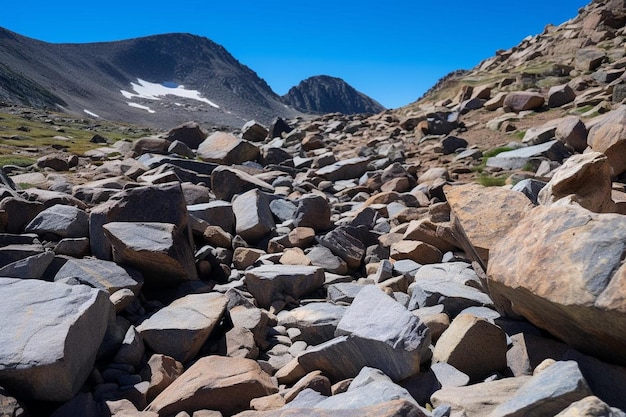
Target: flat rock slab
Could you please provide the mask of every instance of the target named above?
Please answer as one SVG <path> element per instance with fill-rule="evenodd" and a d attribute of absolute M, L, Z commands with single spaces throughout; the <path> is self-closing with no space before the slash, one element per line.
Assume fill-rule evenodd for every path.
<path fill-rule="evenodd" d="M 270 184 L 243 171 L 237 169 L 224 166 L 219 166 L 211 173 L 211 188 L 217 199 L 227 201 L 231 201 L 234 195 L 243 193 L 256 188 L 265 191 L 274 192 L 274 188 Z"/>
<path fill-rule="evenodd" d="M 236 221 L 236 232 L 247 242 L 252 243 L 256 243 L 261 240 L 276 226 L 273 215 L 270 209 L 269 200 L 262 192 L 257 189 L 253 189 L 237 196 L 233 199 L 232 206 Z"/>
<path fill-rule="evenodd" d="M 181 362 L 185 362 L 193 358 L 198 352 L 215 327 L 223 317 L 228 301 L 227 297 L 214 293 L 206 294 L 192 294 L 178 299 L 162 309 L 141 323 L 137 328 L 144 340 L 155 352 L 167 355 Z"/>
<path fill-rule="evenodd" d="M 253 161 L 257 159 L 260 152 L 258 147 L 249 142 L 238 138 L 232 134 L 223 132 L 215 132 L 205 139 L 198 147 L 197 153 L 200 158 L 205 161 L 226 165 L 240 164 L 247 161 Z"/>
<path fill-rule="evenodd" d="M 336 409 L 330 410 L 311 408 L 288 408 L 284 407 L 280 409 L 269 411 L 248 411 L 238 414 L 237 417 L 395 417 L 399 416 L 414 417 L 426 417 L 430 414 L 425 412 L 418 406 L 413 403 L 406 400 L 394 400 L 388 402 L 356 409 Z"/>
<path fill-rule="evenodd" d="M 538 206 L 506 234 L 505 240 L 494 248 L 487 273 L 491 295 L 499 310 L 510 316 L 521 315 L 538 327 L 543 328 L 575 348 L 615 363 L 626 364 L 626 306 L 623 301 L 626 297 L 626 267 L 622 262 L 626 246 L 626 217 L 616 214 L 597 214 L 573 205 L 565 206 Z"/>
<path fill-rule="evenodd" d="M 275 300 L 283 299 L 287 295 L 297 299 L 321 287 L 324 283 L 325 279 L 324 270 L 318 267 L 310 266 L 282 265 L 265 265 L 246 271 L 245 276 L 245 282 L 248 290 L 253 296 L 260 307 L 268 309 Z"/>
<path fill-rule="evenodd" d="M 546 158 L 553 161 L 562 162 L 570 153 L 565 147 L 563 143 L 557 140 L 553 140 L 540 144 L 521 148 L 510 151 L 500 153 L 497 155 L 488 159 L 487 164 L 488 167 L 505 169 L 506 170 L 512 170 L 523 169 L 528 162 L 533 158 Z"/>
<path fill-rule="evenodd" d="M 89 215 L 84 211 L 79 208 L 73 206 L 57 204 L 41 212 L 26 226 L 25 231 L 29 233 L 36 233 L 38 234 L 51 233 L 63 238 L 87 237 L 89 234 Z"/>
<path fill-rule="evenodd" d="M 339 161 L 317 170 L 316 174 L 331 181 L 345 180 L 358 178 L 366 172 L 369 162 L 369 158 L 359 157 Z"/>
<path fill-rule="evenodd" d="M 58 271 L 53 280 L 57 281 L 69 278 L 74 278 L 81 282 L 98 289 L 102 289 L 112 294 L 119 290 L 126 288 L 131 290 L 137 295 L 143 283 L 143 277 L 139 272 L 127 267 L 122 267 L 113 262 L 90 258 L 83 259 L 68 259 Z"/>
<path fill-rule="evenodd" d="M 289 328 L 298 328 L 302 333 L 295 339 L 304 341 L 310 345 L 317 345 L 332 339 L 338 324 L 346 311 L 347 307 L 324 302 L 317 302 L 308 304 L 283 313 L 279 314 L 279 324 Z"/>
<path fill-rule="evenodd" d="M 278 388 L 267 373 L 262 371 L 259 365 L 253 360 L 242 358 L 234 358 L 214 356 L 208 356 L 200 359 L 196 362 L 167 388 L 152 401 L 146 410 L 156 412 L 161 417 L 175 415 L 182 411 L 191 413 L 197 410 L 216 410 L 229 416 L 241 411 L 249 409 L 249 404 L 252 399 L 278 393 Z"/>
<path fill-rule="evenodd" d="M 113 249 L 113 258 L 115 262 L 131 266 L 143 273 L 147 286 L 168 286 L 175 285 L 181 282 L 198 279 L 193 253 L 187 240 L 174 224 L 162 223 L 111 222 L 103 226 L 105 234 Z"/>
<path fill-rule="evenodd" d="M 59 283 L 50 283 L 37 280 L 27 280 L 0 278 L 0 329 L 0 384 L 22 398 L 50 401 L 68 401 L 76 394 L 92 371 L 97 352 L 106 331 L 111 307 L 107 293 L 82 285 L 71 286 Z"/>
<path fill-rule="evenodd" d="M 476 184 L 468 184 L 459 186 L 446 186 L 444 191 L 451 209 L 451 220 L 454 225 L 455 233 L 467 254 L 486 267 L 489 257 L 489 252 L 510 229 L 517 225 L 521 218 L 534 206 L 526 196 L 522 193 L 498 187 L 486 187 Z"/>

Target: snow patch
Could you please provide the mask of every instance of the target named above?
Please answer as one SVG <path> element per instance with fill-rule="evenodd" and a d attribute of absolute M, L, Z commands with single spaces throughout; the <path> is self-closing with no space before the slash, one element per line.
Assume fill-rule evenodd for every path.
<path fill-rule="evenodd" d="M 165 82 L 161 84 L 148 82 L 138 78 L 138 83 L 131 83 L 134 93 L 124 90 L 120 90 L 121 94 L 128 99 L 139 98 L 151 100 L 160 100 L 160 97 L 171 95 L 196 100 L 207 104 L 218 109 L 220 107 L 213 102 L 205 98 L 201 97 L 201 93 L 196 90 L 188 90 L 184 88 L 184 86 L 169 82 Z"/>
<path fill-rule="evenodd" d="M 128 105 L 132 107 L 148 111 L 149 113 L 153 114 L 156 112 L 149 107 L 136 103 L 131 102 L 127 102 Z"/>
<path fill-rule="evenodd" d="M 89 115 L 96 118 L 100 118 L 100 116 L 86 109 L 84 109 L 84 112 Z"/>

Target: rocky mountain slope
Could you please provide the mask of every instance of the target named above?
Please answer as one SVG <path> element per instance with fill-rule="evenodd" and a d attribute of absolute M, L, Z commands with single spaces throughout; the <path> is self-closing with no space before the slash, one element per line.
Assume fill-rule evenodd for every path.
<path fill-rule="evenodd" d="M 321 114 L 338 112 L 344 114 L 371 113 L 378 113 L 385 110 L 383 106 L 363 93 L 359 92 L 339 78 L 322 75 L 311 77 L 302 81 L 298 86 L 292 87 L 286 95 L 282 96 L 284 101 L 299 110 L 308 113 L 316 113 Z"/>
<path fill-rule="evenodd" d="M 626 253 L 626 105 L 620 97 L 624 26 L 606 30 L 602 20 L 614 21 L 622 13 L 616 2 L 593 2 L 553 32 L 571 31 L 562 39 L 586 39 L 599 30 L 615 47 L 591 49 L 603 58 L 583 64 L 589 52 L 573 51 L 576 67 L 557 81 L 537 76 L 530 86 L 493 71 L 477 80 L 458 73 L 422 100 L 406 108 L 372 115 L 323 115 L 309 119 L 279 119 L 268 125 L 248 121 L 242 129 L 220 130 L 188 122 L 164 134 L 79 120 L 54 113 L 10 106 L 0 109 L 1 162 L 18 155 L 35 163 L 6 164 L 1 172 L 0 228 L 0 410 L 6 415 L 57 416 L 396 416 L 626 416 L 626 285 L 623 260 Z M 597 15 L 597 29 L 586 32 L 584 21 Z M 537 44 L 526 39 L 515 53 Z"/>

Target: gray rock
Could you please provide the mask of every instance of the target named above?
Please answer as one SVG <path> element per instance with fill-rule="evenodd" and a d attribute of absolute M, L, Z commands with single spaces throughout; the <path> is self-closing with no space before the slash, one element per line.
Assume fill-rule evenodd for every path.
<path fill-rule="evenodd" d="M 113 248 L 113 258 L 115 262 L 132 266 L 142 273 L 148 286 L 170 286 L 185 281 L 198 280 L 193 253 L 186 239 L 174 224 L 162 223 L 111 222 L 103 226 L 106 236 Z"/>
<path fill-rule="evenodd" d="M 76 394 L 92 371 L 97 351 L 106 331 L 111 305 L 105 292 L 80 285 L 76 286 L 32 280 L 0 278 L 0 297 L 3 301 L 0 306 L 0 326 L 3 330 L 0 335 L 0 384 L 23 398 L 50 401 L 68 401 Z"/>
<path fill-rule="evenodd" d="M 358 269 L 360 266 L 365 254 L 365 248 L 364 244 L 350 233 L 348 228 L 341 226 L 329 232 L 319 239 L 320 244 L 328 248 L 336 255 L 346 262 L 349 269 Z"/>
<path fill-rule="evenodd" d="M 306 255 L 311 261 L 312 265 L 323 268 L 326 272 L 338 274 L 342 275 L 348 273 L 348 267 L 345 261 L 331 252 L 331 250 L 323 246 L 314 246 Z"/>
<path fill-rule="evenodd" d="M 153 351 L 167 355 L 181 362 L 185 362 L 191 359 L 196 355 L 224 314 L 228 300 L 224 295 L 213 293 L 197 294 L 188 295 L 177 300 L 162 309 L 141 323 L 137 328 L 146 343 Z"/>
<path fill-rule="evenodd" d="M 241 170 L 224 166 L 220 166 L 212 171 L 211 180 L 211 188 L 217 199 L 227 201 L 231 201 L 236 194 L 240 194 L 253 189 L 258 189 L 274 193 L 274 188 L 269 184 Z"/>
<path fill-rule="evenodd" d="M 270 208 L 275 217 L 279 219 L 282 222 L 288 221 L 293 219 L 297 208 L 297 206 L 292 202 L 290 200 L 277 198 L 278 199 L 273 199 L 270 203 Z"/>
<path fill-rule="evenodd" d="M 527 196 L 533 203 L 533 204 L 538 205 L 538 197 L 539 193 L 546 183 L 538 180 L 528 178 L 520 181 L 511 188 L 515 191 L 521 192 Z"/>
<path fill-rule="evenodd" d="M 516 113 L 527 110 L 534 110 L 543 106 L 545 99 L 541 94 L 537 93 L 522 91 L 508 93 L 505 98 L 503 104 L 505 111 L 511 111 Z"/>
<path fill-rule="evenodd" d="M 82 258 L 88 255 L 90 251 L 90 244 L 89 240 L 86 236 L 85 238 L 69 238 L 61 239 L 55 246 L 53 250 L 55 254 L 59 255 L 63 255 L 70 256 L 76 258 Z"/>
<path fill-rule="evenodd" d="M 0 267 L 3 267 L 31 256 L 38 255 L 44 252 L 44 249 L 42 245 L 38 243 L 33 244 L 13 244 L 2 247 L 0 247 Z"/>
<path fill-rule="evenodd" d="M 585 72 L 592 71 L 599 67 L 606 56 L 605 52 L 597 48 L 583 48 L 576 51 L 575 61 L 574 62 L 575 68 L 581 71 Z"/>
<path fill-rule="evenodd" d="M 319 288 L 324 284 L 324 272 L 322 268 L 311 266 L 271 265 L 266 265 L 248 270 L 245 274 L 245 283 L 249 292 L 253 295 L 260 307 L 268 309 L 271 305 L 273 301 L 282 299 L 286 296 L 290 296 L 297 300 L 304 295 L 314 291 Z"/>
<path fill-rule="evenodd" d="M 339 161 L 319 169 L 318 169 L 315 174 L 331 181 L 345 180 L 359 178 L 366 172 L 369 162 L 369 158 L 359 157 Z"/>
<path fill-rule="evenodd" d="M 242 138 L 245 140 L 253 142 L 261 142 L 267 138 L 268 134 L 268 130 L 260 124 L 254 120 L 250 120 L 244 124 L 241 130 Z"/>
<path fill-rule="evenodd" d="M 229 165 L 240 164 L 247 161 L 255 161 L 258 157 L 260 152 L 258 147 L 244 140 L 240 139 L 229 133 L 221 132 L 215 132 L 205 139 L 198 147 L 197 153 L 200 158 L 205 161 L 212 162 L 224 165 Z"/>
<path fill-rule="evenodd" d="M 346 311 L 346 307 L 329 303 L 321 302 L 314 302 L 294 309 L 287 312 L 281 312 L 278 317 L 280 325 L 290 328 L 296 328 L 300 330 L 300 335 L 292 340 L 300 340 L 304 341 L 309 345 L 317 345 L 332 339 L 338 324 Z"/>
<path fill-rule="evenodd" d="M 468 143 L 465 139 L 459 138 L 455 136 L 448 136 L 441 141 L 442 146 L 444 155 L 448 155 L 454 153 L 459 149 L 463 148 L 467 148 Z"/>
<path fill-rule="evenodd" d="M 592 417 L 596 416 L 617 417 L 626 417 L 626 412 L 623 411 L 616 408 L 612 408 L 596 396 L 588 396 L 581 400 L 575 402 L 555 416 L 558 417 Z"/>
<path fill-rule="evenodd" d="M 134 326 L 130 326 L 124 337 L 122 344 L 113 358 L 113 362 L 120 363 L 129 364 L 137 368 L 140 367 L 145 351 L 144 343 L 140 333 L 136 329 Z"/>
<path fill-rule="evenodd" d="M 29 223 L 41 212 L 46 208 L 41 202 L 29 201 L 16 197 L 5 197 L 0 202 L 0 210 L 4 210 L 7 219 L 6 228 L 6 232 L 11 233 L 24 233 L 24 227 Z"/>
<path fill-rule="evenodd" d="M 194 152 L 184 143 L 180 141 L 176 140 L 171 143 L 167 150 L 169 154 L 170 153 L 176 154 L 188 158 L 194 158 L 195 156 Z"/>
<path fill-rule="evenodd" d="M 295 227 L 308 227 L 313 228 L 316 232 L 325 231 L 329 229 L 331 225 L 330 217 L 331 215 L 331 209 L 327 199 L 319 195 L 306 195 L 299 199 L 293 218 Z"/>
<path fill-rule="evenodd" d="M 587 147 L 587 140 L 588 132 L 584 123 L 577 116 L 569 116 L 560 120 L 555 131 L 555 138 L 569 146 L 577 152 L 582 153 Z"/>
<path fill-rule="evenodd" d="M 54 258 L 54 253 L 50 251 L 47 251 L 40 254 L 27 257 L 9 264 L 1 268 L 0 269 L 0 277 L 28 279 L 41 279 L 49 265 L 50 265 Z"/>
<path fill-rule="evenodd" d="M 553 140 L 542 144 L 526 147 L 501 153 L 488 159 L 487 164 L 488 167 L 510 170 L 522 169 L 533 158 L 546 158 L 553 161 L 562 162 L 562 160 L 571 154 L 559 140 Z"/>
<path fill-rule="evenodd" d="M 165 139 L 171 142 L 179 141 L 192 149 L 197 149 L 200 144 L 207 138 L 207 134 L 203 132 L 197 122 L 187 122 L 172 129 L 165 135 Z"/>
<path fill-rule="evenodd" d="M 25 232 L 41 234 L 51 233 L 64 238 L 86 237 L 89 233 L 89 217 L 86 212 L 76 207 L 65 205 L 54 205 L 38 214 L 25 228 Z"/>
<path fill-rule="evenodd" d="M 556 415 L 571 404 L 592 394 L 588 386 L 575 361 L 560 361 L 549 366 L 534 376 L 517 390 L 514 396 L 494 409 L 490 415 L 492 417 L 505 417 L 536 415 Z"/>
<path fill-rule="evenodd" d="M 338 302 L 351 303 L 359 292 L 365 287 L 365 285 L 352 282 L 346 282 L 344 283 L 337 283 L 329 285 L 327 289 L 327 296 L 328 300 L 335 303 Z"/>
<path fill-rule="evenodd" d="M 269 199 L 260 190 L 254 189 L 239 195 L 233 199 L 232 206 L 236 221 L 236 233 L 240 235 L 246 242 L 253 244 L 258 242 L 268 235 L 271 230 L 276 226 L 269 204 Z"/>
<path fill-rule="evenodd" d="M 113 262 L 89 258 L 85 259 L 68 259 L 58 271 L 54 277 L 54 281 L 64 280 L 68 278 L 74 278 L 83 283 L 95 288 L 104 290 L 110 294 L 122 289 L 130 289 L 137 295 L 143 283 L 143 277 L 139 272 L 129 267 L 122 267 Z"/>
<path fill-rule="evenodd" d="M 187 206 L 188 213 L 193 216 L 205 221 L 210 225 L 221 227 L 224 231 L 231 233 L 235 232 L 235 217 L 233 212 L 232 205 L 230 202 L 219 200 L 215 200 L 210 202 L 191 205 Z"/>
<path fill-rule="evenodd" d="M 552 108 L 560 107 L 571 102 L 575 100 L 576 95 L 572 88 L 567 84 L 560 85 L 551 87 L 548 93 L 548 106 Z"/>

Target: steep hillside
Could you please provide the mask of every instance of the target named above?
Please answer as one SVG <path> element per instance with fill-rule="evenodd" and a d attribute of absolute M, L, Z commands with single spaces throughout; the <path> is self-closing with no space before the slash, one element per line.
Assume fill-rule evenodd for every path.
<path fill-rule="evenodd" d="M 187 34 L 166 34 L 115 42 L 80 44 L 51 44 L 24 37 L 0 28 L 0 98 L 7 101 L 39 107 L 51 107 L 73 113 L 138 124 L 166 128 L 190 120 L 211 124 L 237 126 L 252 118 L 268 123 L 275 116 L 291 117 L 299 113 L 288 108 L 263 80 L 253 71 L 240 63 L 222 47 L 205 38 Z"/>
<path fill-rule="evenodd" d="M 287 94 L 283 96 L 283 100 L 295 108 L 304 112 L 317 113 L 329 113 L 338 112 L 344 114 L 371 113 L 377 113 L 385 110 L 384 106 L 374 100 L 366 95 L 358 91 L 341 79 L 324 75 L 309 78 L 303 81 L 297 86 L 291 88 Z"/>

